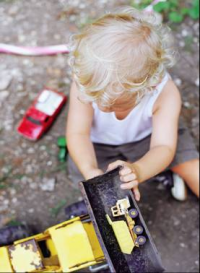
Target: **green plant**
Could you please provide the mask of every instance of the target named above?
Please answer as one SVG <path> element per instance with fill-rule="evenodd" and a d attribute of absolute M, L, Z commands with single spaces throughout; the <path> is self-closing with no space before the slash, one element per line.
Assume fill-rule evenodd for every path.
<path fill-rule="evenodd" d="M 197 20 L 199 19 L 199 0 L 193 0 L 192 3 L 192 7 L 193 8 L 189 9 L 188 14 L 192 19 Z"/>
<path fill-rule="evenodd" d="M 67 202 L 67 200 L 63 199 L 61 200 L 60 201 L 55 207 L 54 207 L 50 209 L 50 213 L 51 217 L 57 217 L 60 212 L 65 206 Z"/>
<path fill-rule="evenodd" d="M 191 19 L 195 20 L 199 20 L 199 0 L 192 0 L 190 4 L 186 5 L 186 1 L 174 0 L 167 0 L 169 1 L 161 2 L 157 3 L 154 7 L 154 10 L 159 13 L 163 14 L 164 18 L 169 21 L 175 23 L 181 23 L 188 15 Z M 146 0 L 142 0 L 139 4 L 134 1 L 136 0 L 131 0 L 131 5 L 139 9 L 142 9 L 146 7 L 150 4 L 152 3 L 152 1 Z"/>
<path fill-rule="evenodd" d="M 131 6 L 132 6 L 138 9 L 143 9 L 150 5 L 152 2 L 152 0 L 144 0 L 137 2 L 139 1 L 131 0 Z"/>
<path fill-rule="evenodd" d="M 11 166 L 8 166 L 8 170 L 6 174 L 5 174 L 1 177 L 0 178 L 0 190 L 2 189 L 6 189 L 4 188 L 8 187 L 7 180 L 8 179 L 11 177 L 12 173 L 13 170 Z"/>

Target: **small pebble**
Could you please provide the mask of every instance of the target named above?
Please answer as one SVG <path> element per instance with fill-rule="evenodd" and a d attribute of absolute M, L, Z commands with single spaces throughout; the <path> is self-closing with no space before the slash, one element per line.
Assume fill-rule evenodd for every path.
<path fill-rule="evenodd" d="M 35 208 L 30 208 L 32 209 L 28 209 L 28 213 L 33 214 L 35 210 L 33 209 Z"/>
<path fill-rule="evenodd" d="M 52 161 L 48 161 L 47 164 L 47 166 L 52 166 L 53 162 L 52 164 Z"/>
<path fill-rule="evenodd" d="M 185 48 L 185 43 L 182 41 L 180 41 L 179 44 L 179 46 L 183 48 L 184 46 Z"/>
<path fill-rule="evenodd" d="M 199 78 L 197 78 L 196 82 L 195 80 L 195 84 L 198 88 L 199 86 Z"/>
<path fill-rule="evenodd" d="M 180 243 L 180 247 L 185 248 L 187 247 L 186 244 L 182 243 Z"/>
<path fill-rule="evenodd" d="M 184 102 L 183 104 L 185 108 L 190 109 L 191 109 L 191 104 L 188 102 Z"/>
<path fill-rule="evenodd" d="M 40 186 L 41 190 L 44 191 L 50 191 L 50 192 L 54 191 L 56 182 L 56 179 L 55 178 L 47 179 L 49 178 L 44 178 L 39 186 Z"/>
<path fill-rule="evenodd" d="M 33 148 L 30 148 L 27 150 L 28 154 L 32 154 L 36 152 L 35 151 Z"/>
<path fill-rule="evenodd" d="M 182 80 L 180 78 L 176 78 L 174 81 L 177 86 L 180 87 L 182 84 Z"/>
<path fill-rule="evenodd" d="M 16 197 L 12 199 L 12 203 L 16 204 L 18 201 L 18 199 Z"/>
<path fill-rule="evenodd" d="M 182 29 L 182 35 L 183 37 L 187 37 L 188 36 L 188 32 L 185 28 L 183 31 Z"/>
<path fill-rule="evenodd" d="M 8 88 L 11 83 L 12 79 L 12 76 L 8 71 L 4 71 L 0 73 L 0 90 L 4 90 Z"/>
<path fill-rule="evenodd" d="M 17 191 L 14 189 L 10 189 L 10 194 L 12 195 L 16 195 Z"/>
<path fill-rule="evenodd" d="M 19 10 L 18 6 L 12 5 L 14 6 L 10 6 L 12 7 L 8 10 L 8 14 L 12 16 L 16 15 L 17 14 Z"/>

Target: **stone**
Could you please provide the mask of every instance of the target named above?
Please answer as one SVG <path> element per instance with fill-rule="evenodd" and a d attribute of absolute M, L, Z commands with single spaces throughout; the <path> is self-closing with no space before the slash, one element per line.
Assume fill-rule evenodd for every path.
<path fill-rule="evenodd" d="M 175 78 L 177 79 L 174 79 L 175 84 L 179 87 L 182 85 L 182 80 L 179 78 Z"/>
<path fill-rule="evenodd" d="M 179 46 L 183 48 L 184 46 L 185 48 L 185 42 L 184 41 L 180 41 L 179 44 Z"/>
<path fill-rule="evenodd" d="M 17 191 L 13 188 L 11 189 L 10 190 L 10 194 L 13 195 L 11 196 L 16 195 Z"/>
<path fill-rule="evenodd" d="M 18 200 L 15 196 L 12 200 L 12 203 L 16 204 L 18 201 Z"/>
<path fill-rule="evenodd" d="M 34 208 L 30 208 L 29 210 L 28 208 L 28 213 L 33 214 L 35 212 Z"/>
<path fill-rule="evenodd" d="M 28 177 L 24 176 L 21 178 L 21 183 L 23 184 L 27 184 L 28 182 Z"/>
<path fill-rule="evenodd" d="M 190 103 L 186 101 L 186 102 L 183 103 L 184 107 L 188 109 L 191 109 L 191 104 Z"/>
<path fill-rule="evenodd" d="M 42 191 L 47 191 L 51 192 L 54 191 L 56 182 L 56 179 L 54 178 L 45 178 L 41 181 L 43 182 L 39 185 Z"/>
<path fill-rule="evenodd" d="M 180 247 L 185 248 L 188 246 L 184 243 L 180 243 Z"/>
<path fill-rule="evenodd" d="M 22 34 L 18 36 L 18 42 L 23 43 L 26 41 L 26 36 Z"/>
<path fill-rule="evenodd" d="M 34 154 L 35 152 L 36 151 L 32 148 L 30 148 L 27 150 L 28 154 Z"/>
<path fill-rule="evenodd" d="M 33 169 L 32 165 L 27 165 L 26 168 L 26 172 L 25 170 L 26 174 L 30 174 L 33 173 Z"/>
<path fill-rule="evenodd" d="M 181 223 L 181 221 L 177 219 L 175 219 L 174 222 L 174 226 L 179 226 Z"/>
<path fill-rule="evenodd" d="M 40 146 L 39 150 L 41 151 L 45 151 L 46 150 L 46 146 L 42 145 L 44 146 Z"/>
<path fill-rule="evenodd" d="M 8 206 L 10 202 L 8 199 L 6 199 L 3 201 L 3 205 Z"/>
<path fill-rule="evenodd" d="M 14 5 L 12 6 L 11 7 L 8 11 L 8 14 L 12 16 L 16 15 L 17 14 L 19 10 L 18 6 Z"/>
<path fill-rule="evenodd" d="M 183 37 L 187 37 L 189 34 L 187 30 L 185 29 L 182 30 L 182 35 Z"/>
<path fill-rule="evenodd" d="M 0 72 L 0 90 L 4 90 L 8 88 L 11 83 L 12 79 L 12 75 L 7 71 L 2 71 L 4 72 Z"/>
<path fill-rule="evenodd" d="M 34 182 L 30 183 L 29 187 L 33 190 L 36 190 L 38 187 L 37 183 L 32 183 Z"/>
<path fill-rule="evenodd" d="M 55 34 L 54 37 L 55 40 L 60 40 L 61 36 L 59 34 Z"/>
<path fill-rule="evenodd" d="M 198 88 L 199 86 L 199 78 L 197 78 L 195 82 L 195 84 Z"/>
<path fill-rule="evenodd" d="M 48 161 L 47 164 L 47 166 L 52 166 L 53 162 L 52 164 L 52 161 Z"/>
<path fill-rule="evenodd" d="M 81 3 L 79 7 L 81 9 L 85 9 L 86 8 L 86 4 L 85 3 Z"/>

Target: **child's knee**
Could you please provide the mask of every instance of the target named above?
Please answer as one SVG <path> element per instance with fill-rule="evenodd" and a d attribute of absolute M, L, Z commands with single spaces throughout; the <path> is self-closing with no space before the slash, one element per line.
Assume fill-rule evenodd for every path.
<path fill-rule="evenodd" d="M 196 172 L 199 172 L 199 159 L 193 159 L 195 160 L 188 161 L 178 165 L 172 168 L 172 170 L 173 172 L 178 174 L 180 175 L 185 173 L 186 174 L 190 173 L 191 174 L 196 174 Z"/>

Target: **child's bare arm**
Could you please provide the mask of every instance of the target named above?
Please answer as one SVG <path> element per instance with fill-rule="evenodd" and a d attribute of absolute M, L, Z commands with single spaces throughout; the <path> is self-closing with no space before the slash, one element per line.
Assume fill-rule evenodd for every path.
<path fill-rule="evenodd" d="M 154 106 L 153 113 L 153 131 L 151 140 L 151 144 L 149 152 L 142 158 L 136 162 L 131 164 L 127 163 L 124 163 L 125 167 L 120 173 L 121 179 L 124 183 L 122 187 L 125 189 L 130 189 L 138 186 L 138 184 L 152 177 L 166 169 L 172 161 L 174 157 L 176 149 L 177 144 L 177 140 L 178 124 L 181 107 L 181 99 L 180 94 L 174 83 L 170 80 L 166 85 L 163 91 L 156 102 Z M 114 168 L 121 163 L 118 161 L 109 165 L 109 169 Z"/>
<path fill-rule="evenodd" d="M 139 176 L 139 181 L 142 182 L 152 177 L 165 170 L 169 166 L 173 159 L 175 155 L 177 145 L 178 129 L 178 125 L 181 108 L 181 99 L 180 94 L 174 83 L 170 80 L 165 87 L 162 93 L 156 102 L 153 111 L 153 131 L 151 139 L 150 151 L 142 158 L 137 162 L 135 162 L 135 166 L 138 170 Z"/>
<path fill-rule="evenodd" d="M 75 83 L 73 83 L 71 88 L 70 95 L 70 104 L 67 123 L 67 129 L 66 133 L 69 152 L 73 160 L 78 167 L 80 171 L 86 179 L 88 179 L 98 175 L 102 173 L 102 171 L 98 169 L 97 162 L 93 145 L 90 139 L 90 132 L 93 116 L 93 107 L 89 104 L 85 104 L 79 101 L 77 88 Z"/>

